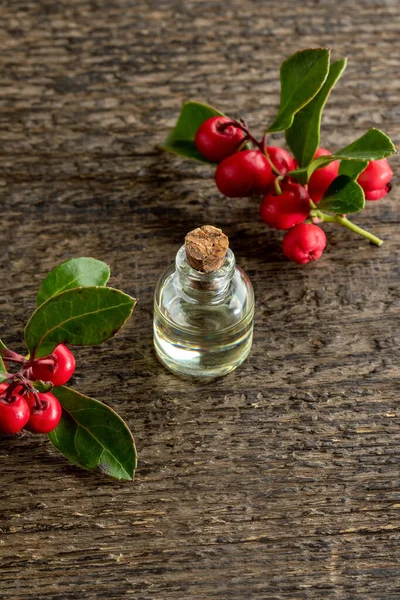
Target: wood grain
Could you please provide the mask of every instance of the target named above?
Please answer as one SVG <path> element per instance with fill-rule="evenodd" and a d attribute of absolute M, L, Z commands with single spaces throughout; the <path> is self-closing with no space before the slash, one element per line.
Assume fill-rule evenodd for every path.
<path fill-rule="evenodd" d="M 34 306 L 35 294 L 44 275 L 61 260 L 80 255 L 94 256 L 112 265 L 112 284 L 140 299 L 135 316 L 118 338 L 102 347 L 76 351 L 78 366 L 73 386 L 114 406 L 134 430 L 139 454 L 139 466 L 134 484 L 117 483 L 70 466 L 43 437 L 1 438 L 0 598 L 16 600 L 66 599 L 201 600 L 396 600 L 400 597 L 399 366 L 399 195 L 395 186 L 389 198 L 369 205 L 356 221 L 386 240 L 379 249 L 345 231 L 326 226 L 329 243 L 322 260 L 303 269 L 284 260 L 280 247 L 281 233 L 266 229 L 258 220 L 255 200 L 223 200 L 216 191 L 210 168 L 158 152 L 156 147 L 174 123 L 182 102 L 191 98 L 205 101 L 234 116 L 244 116 L 259 133 L 275 113 L 279 96 L 278 69 L 283 59 L 301 47 L 331 46 L 334 58 L 349 56 L 349 67 L 325 110 L 322 138 L 324 147 L 339 148 L 375 125 L 399 141 L 399 8 L 397 0 L 322 1 L 180 0 L 7 0 L 0 6 L 2 75 L 0 83 L 1 298 L 1 337 L 13 348 L 21 350 L 23 328 Z M 157 363 L 152 347 L 152 294 L 160 273 L 171 262 L 187 231 L 207 222 L 225 230 L 238 261 L 253 280 L 257 302 L 254 350 L 240 370 L 211 384 L 189 383 L 172 376 Z"/>

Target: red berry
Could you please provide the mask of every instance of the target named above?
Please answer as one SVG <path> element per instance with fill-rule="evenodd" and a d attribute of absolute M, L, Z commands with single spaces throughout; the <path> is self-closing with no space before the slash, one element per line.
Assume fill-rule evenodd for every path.
<path fill-rule="evenodd" d="M 260 217 L 270 226 L 280 230 L 288 229 L 302 222 L 308 217 L 310 210 L 310 202 L 307 190 L 299 184 L 287 183 L 283 188 L 281 196 L 275 193 L 271 193 L 265 196 L 262 201 L 260 207 Z"/>
<path fill-rule="evenodd" d="M 25 426 L 28 421 L 30 414 L 29 407 L 25 398 L 15 392 L 13 392 L 10 403 L 5 400 L 5 392 L 8 387 L 8 384 L 2 383 L 0 386 L 0 432 L 6 434 L 17 434 Z"/>
<path fill-rule="evenodd" d="M 375 201 L 380 199 L 386 196 L 389 192 L 392 186 L 388 185 L 383 188 L 377 190 L 365 191 L 364 193 L 366 201 L 367 200 L 371 201 Z"/>
<path fill-rule="evenodd" d="M 38 394 L 40 402 L 42 405 L 41 409 L 36 407 L 36 400 L 32 392 L 26 397 L 30 408 L 30 414 L 26 429 L 36 433 L 48 433 L 54 429 L 59 423 L 62 413 L 62 409 L 59 401 L 52 393 L 40 393 Z"/>
<path fill-rule="evenodd" d="M 360 185 L 363 189 L 367 200 L 377 200 L 385 196 L 390 191 L 390 187 L 389 183 L 393 175 L 392 170 L 387 160 L 385 158 L 378 160 L 369 162 L 366 168 L 359 176 L 357 180 Z"/>
<path fill-rule="evenodd" d="M 232 124 L 227 126 L 223 126 L 232 120 L 227 117 L 217 116 L 208 119 L 200 126 L 195 135 L 195 144 L 197 148 L 203 155 L 207 159 L 214 162 L 219 162 L 236 151 L 244 137 L 243 131 L 239 128 Z"/>
<path fill-rule="evenodd" d="M 284 177 L 288 172 L 293 170 L 297 168 L 297 164 L 295 160 L 285 149 L 278 147 L 268 146 L 267 149 L 268 154 L 273 164 Z"/>
<path fill-rule="evenodd" d="M 337 160 L 313 172 L 308 183 L 308 189 L 310 197 L 314 202 L 318 203 L 322 198 L 325 192 L 334 179 L 338 176 L 339 170 L 339 161 Z M 333 154 L 324 148 L 319 148 L 313 158 Z"/>
<path fill-rule="evenodd" d="M 33 380 L 39 380 L 52 383 L 56 386 L 64 385 L 69 380 L 73 373 L 76 365 L 74 356 L 66 346 L 60 343 L 55 349 L 52 354 L 42 359 L 37 359 L 37 362 L 33 364 L 31 376 Z M 54 357 L 54 364 L 42 364 L 40 360 L 48 360 Z"/>
<path fill-rule="evenodd" d="M 316 225 L 301 223 L 290 229 L 285 235 L 283 241 L 283 252 L 288 259 L 299 264 L 306 264 L 311 261 L 319 260 L 326 245 L 326 236 L 322 229 Z"/>
<path fill-rule="evenodd" d="M 215 175 L 215 182 L 220 192 L 226 196 L 231 198 L 251 196 L 253 194 L 263 194 L 267 193 L 272 174 L 271 167 L 266 157 L 258 150 L 247 150 L 233 154 L 226 158 L 218 165 Z"/>

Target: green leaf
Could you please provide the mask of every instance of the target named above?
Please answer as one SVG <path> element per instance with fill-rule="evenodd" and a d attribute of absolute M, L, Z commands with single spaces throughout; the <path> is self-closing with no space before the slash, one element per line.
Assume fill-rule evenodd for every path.
<path fill-rule="evenodd" d="M 314 97 L 321 88 L 327 77 L 329 69 L 329 59 L 330 53 L 329 49 L 323 48 L 318 49 L 308 49 L 295 53 L 282 63 L 280 71 L 281 91 L 279 114 L 266 132 L 275 132 L 288 129 L 292 124 L 294 115 Z"/>
<path fill-rule="evenodd" d="M 371 128 L 368 132 L 356 140 L 351 144 L 339 150 L 332 155 L 325 155 L 315 159 L 309 164 L 307 168 L 303 167 L 290 172 L 289 175 L 297 180 L 300 184 L 306 184 L 315 170 L 323 167 L 335 160 L 345 160 L 358 162 L 363 161 L 378 160 L 397 152 L 389 137 L 379 130 Z M 354 170 L 344 174 L 350 174 L 360 168 L 359 164 Z M 343 167 L 343 169 L 348 169 L 348 167 Z"/>
<path fill-rule="evenodd" d="M 299 183 L 303 185 L 307 184 L 308 180 L 308 171 L 307 167 L 302 167 L 297 169 L 293 170 L 288 173 L 288 176 L 294 179 Z"/>
<path fill-rule="evenodd" d="M 37 296 L 37 306 L 39 306 L 49 298 L 69 289 L 88 286 L 105 286 L 109 280 L 110 272 L 108 265 L 101 261 L 92 258 L 84 257 L 80 257 L 63 262 L 49 273 L 42 283 Z"/>
<path fill-rule="evenodd" d="M 44 303 L 34 312 L 25 329 L 25 342 L 31 355 L 37 358 L 45 356 L 52 352 L 58 343 L 64 343 L 74 345 L 97 345 L 113 337 L 124 324 L 131 314 L 136 303 L 135 299 L 117 290 L 106 287 L 84 287 L 66 291 L 51 298 Z"/>
<path fill-rule="evenodd" d="M 376 160 L 389 156 L 397 152 L 389 137 L 385 135 L 382 131 L 373 128 L 349 145 L 335 152 L 335 154 L 322 156 L 312 161 L 308 167 L 308 178 L 316 170 L 335 160 L 367 161 Z"/>
<path fill-rule="evenodd" d="M 355 180 L 356 180 L 361 173 L 367 166 L 369 161 L 363 161 L 343 160 L 340 164 L 339 171 L 339 175 L 346 175 L 350 177 Z"/>
<path fill-rule="evenodd" d="M 338 159 L 336 155 L 324 155 L 315 159 L 306 167 L 302 167 L 295 170 L 289 172 L 287 175 L 293 178 L 301 184 L 307 184 L 313 172 L 319 168 L 323 168 L 324 167 L 331 162 Z"/>
<path fill-rule="evenodd" d="M 345 175 L 340 175 L 334 179 L 326 191 L 322 199 L 318 204 L 318 209 L 339 214 L 349 214 L 358 212 L 364 208 L 365 204 L 365 200 L 364 193 L 360 185 L 350 177 Z"/>
<path fill-rule="evenodd" d="M 32 384 L 35 389 L 40 393 L 44 393 L 52 391 L 53 387 L 52 383 L 51 382 L 37 381 L 33 381 Z"/>
<path fill-rule="evenodd" d="M 193 101 L 189 101 L 184 104 L 176 125 L 161 145 L 160 148 L 166 151 L 188 158 L 207 163 L 211 163 L 197 150 L 194 141 L 196 133 L 201 124 L 208 119 L 214 116 L 224 116 L 221 112 L 209 105 Z"/>
<path fill-rule="evenodd" d="M 5 367 L 4 362 L 1 355 L 1 352 L 7 350 L 7 348 L 4 343 L 0 339 L 0 374 L 6 374 L 7 372 Z M 0 383 L 2 380 L 3 382 L 6 377 L 2 378 L 4 379 L 0 379 Z"/>
<path fill-rule="evenodd" d="M 124 421 L 110 408 L 100 402 L 83 395 L 67 387 L 63 386 L 54 388 L 53 393 L 59 400 L 63 408 L 62 417 L 57 427 L 49 435 L 50 440 L 56 448 L 74 464 L 89 470 L 95 470 L 114 478 L 121 480 L 132 480 L 137 463 L 135 444 L 132 435 Z"/>
<path fill-rule="evenodd" d="M 337 156 L 335 155 L 324 155 L 315 159 L 311 162 L 307 168 L 307 182 L 308 182 L 313 172 L 318 169 L 324 167 L 335 160 L 337 160 Z"/>
<path fill-rule="evenodd" d="M 301 109 L 295 116 L 292 124 L 290 128 L 286 130 L 286 140 L 300 167 L 306 166 L 312 161 L 319 146 L 320 140 L 320 129 L 322 112 L 332 89 L 346 68 L 347 59 L 342 59 L 331 64 L 328 75 L 322 87 L 312 100 Z"/>
<path fill-rule="evenodd" d="M 396 149 L 389 137 L 378 129 L 372 128 L 362 136 L 347 146 L 341 149 L 335 153 L 336 158 L 344 159 L 368 161 L 374 160 L 378 160 L 396 153 Z"/>

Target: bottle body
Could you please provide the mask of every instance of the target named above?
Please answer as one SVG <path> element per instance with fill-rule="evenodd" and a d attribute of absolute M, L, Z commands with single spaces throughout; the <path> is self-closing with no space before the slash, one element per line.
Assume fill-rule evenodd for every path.
<path fill-rule="evenodd" d="M 252 342 L 254 311 L 254 293 L 248 277 L 240 268 L 236 267 L 233 253 L 229 249 L 224 264 L 218 271 L 211 273 L 202 273 L 191 268 L 186 260 L 184 246 L 177 253 L 176 265 L 170 267 L 161 277 L 156 288 L 154 307 L 154 343 L 156 352 L 161 362 L 170 370 L 179 375 L 204 380 L 216 378 L 226 374 L 241 364 L 249 354 Z"/>

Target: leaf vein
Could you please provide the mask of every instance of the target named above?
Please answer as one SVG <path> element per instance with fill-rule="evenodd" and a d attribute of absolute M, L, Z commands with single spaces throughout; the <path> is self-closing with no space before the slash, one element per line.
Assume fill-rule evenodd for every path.
<path fill-rule="evenodd" d="M 50 336 L 52 332 L 58 329 L 63 329 L 66 323 L 92 315 L 97 314 L 111 310 L 117 310 L 123 306 L 129 305 L 131 303 L 127 301 L 119 304 L 120 305 L 113 305 L 108 307 L 100 308 L 98 303 L 97 309 L 93 311 L 89 311 L 86 313 L 82 313 L 79 315 L 75 315 L 71 317 L 51 328 L 48 328 L 46 319 L 47 317 L 46 313 L 44 313 L 44 318 L 46 325 L 47 330 L 45 334 L 38 341 L 33 351 L 33 355 L 37 349 L 42 345 L 44 340 Z M 105 322 L 104 316 L 100 316 Z"/>
<path fill-rule="evenodd" d="M 100 446 L 100 447 L 104 449 L 102 455 L 105 451 L 109 451 L 107 449 L 102 443 L 92 432 L 92 431 L 77 421 L 73 416 L 72 412 L 68 411 L 68 409 L 66 409 L 74 420 L 78 427 L 82 427 Z M 121 468 L 124 473 L 129 477 L 131 477 L 131 476 L 120 461 L 113 455 L 112 455 L 114 460 L 119 464 Z M 79 456 L 81 456 L 81 454 L 78 449 L 75 442 L 76 436 L 78 430 L 77 430 L 74 437 L 74 444 L 77 450 Z M 97 460 L 100 461 L 100 459 Z"/>

